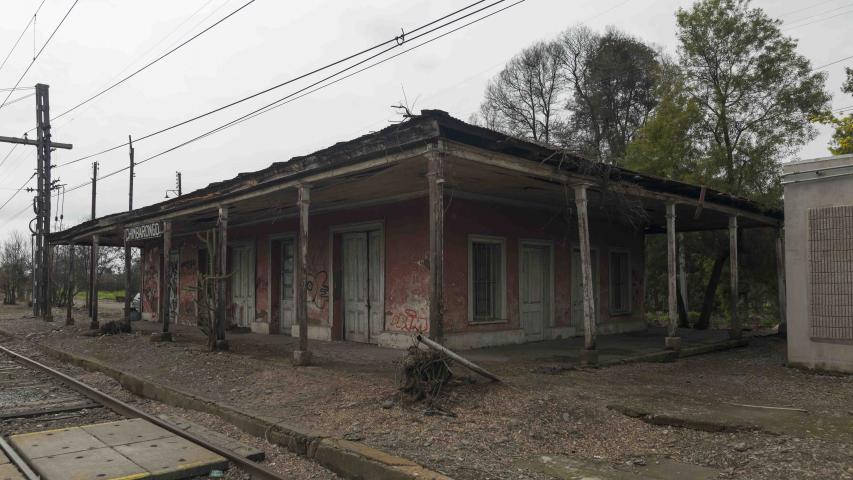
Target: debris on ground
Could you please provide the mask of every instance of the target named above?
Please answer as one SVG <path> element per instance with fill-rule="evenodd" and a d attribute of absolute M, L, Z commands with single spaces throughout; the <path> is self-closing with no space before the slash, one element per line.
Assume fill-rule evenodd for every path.
<path fill-rule="evenodd" d="M 434 405 L 453 375 L 450 369 L 450 359 L 445 355 L 439 352 L 431 350 L 423 350 L 415 346 L 410 346 L 406 357 L 402 360 L 398 374 L 398 389 L 406 400 L 410 402 L 424 401 L 428 405 Z"/>

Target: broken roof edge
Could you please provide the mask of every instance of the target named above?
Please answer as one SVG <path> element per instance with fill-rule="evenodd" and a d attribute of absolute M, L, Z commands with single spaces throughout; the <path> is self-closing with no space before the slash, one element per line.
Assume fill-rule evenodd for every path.
<path fill-rule="evenodd" d="M 338 142 L 331 146 L 303 156 L 296 156 L 284 162 L 276 162 L 261 170 L 239 173 L 231 179 L 215 182 L 182 196 L 126 212 L 121 212 L 94 219 L 52 234 L 50 238 L 51 243 L 74 241 L 87 234 L 118 223 L 133 223 L 207 203 L 214 205 L 228 201 L 229 197 L 278 182 L 289 181 L 306 175 L 392 153 L 397 153 L 445 138 L 488 150 L 512 155 L 552 166 L 561 171 L 579 174 L 597 173 L 602 180 L 629 183 L 644 189 L 684 197 L 693 201 L 704 197 L 704 201 L 768 217 L 782 222 L 783 210 L 765 207 L 754 201 L 702 186 L 663 178 L 595 161 L 556 146 L 510 135 L 462 121 L 442 110 L 424 109 L 420 113 L 401 122 L 347 141 Z M 387 140 L 397 140 L 392 145 Z"/>

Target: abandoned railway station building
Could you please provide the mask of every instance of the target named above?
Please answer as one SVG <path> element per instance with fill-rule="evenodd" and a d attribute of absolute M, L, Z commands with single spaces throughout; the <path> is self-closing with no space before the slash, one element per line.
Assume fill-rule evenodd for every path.
<path fill-rule="evenodd" d="M 666 345 L 678 349 L 675 296 L 676 232 L 718 229 L 730 231 L 732 284 L 737 291 L 737 232 L 739 228 L 781 228 L 782 213 L 712 189 L 659 178 L 595 162 L 551 146 L 513 137 L 461 121 L 440 110 L 426 110 L 406 121 L 320 151 L 248 173 L 154 205 L 92 220 L 51 235 L 52 244 L 140 247 L 142 254 L 142 313 L 144 320 L 191 325 L 209 321 L 221 342 L 227 325 L 261 333 L 300 336 L 300 351 L 305 351 L 308 339 L 373 343 L 382 346 L 407 347 L 414 332 L 428 334 L 451 348 L 469 348 L 585 336 L 585 351 L 594 359 L 596 335 L 644 330 L 645 235 L 660 234 L 668 236 L 669 327 Z M 740 335 L 735 308 L 731 334 Z"/>

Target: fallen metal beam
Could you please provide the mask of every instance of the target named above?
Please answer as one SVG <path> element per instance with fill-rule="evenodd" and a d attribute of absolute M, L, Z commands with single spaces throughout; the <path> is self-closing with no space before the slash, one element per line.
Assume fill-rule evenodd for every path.
<path fill-rule="evenodd" d="M 415 338 L 420 342 L 437 351 L 442 353 L 471 370 L 479 374 L 496 382 L 501 382 L 500 378 L 488 371 L 459 355 L 447 348 L 420 334 Z"/>

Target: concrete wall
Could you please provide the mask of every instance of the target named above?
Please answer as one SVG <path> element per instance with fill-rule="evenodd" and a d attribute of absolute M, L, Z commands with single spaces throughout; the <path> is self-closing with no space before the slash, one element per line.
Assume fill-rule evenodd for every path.
<path fill-rule="evenodd" d="M 853 372 L 853 342 L 846 344 L 815 340 L 810 337 L 809 322 L 810 300 L 808 234 L 808 212 L 809 208 L 843 205 L 853 205 L 853 174 L 834 177 L 824 176 L 785 185 L 785 263 L 786 267 L 788 358 L 789 364 L 809 368 Z M 826 165 L 824 161 L 811 164 L 804 163 L 784 166 L 787 179 L 796 176 L 803 178 L 803 173 Z M 853 165 L 853 156 L 842 163 L 840 157 L 832 160 L 833 165 Z"/>
<path fill-rule="evenodd" d="M 576 225 L 558 213 L 539 209 L 499 206 L 493 203 L 456 198 L 448 201 L 445 253 L 445 331 L 449 345 L 456 348 L 468 348 L 525 341 L 519 318 L 519 247 L 522 240 L 548 241 L 554 248 L 554 318 L 544 334 L 545 339 L 582 334 L 582 319 L 572 319 L 571 284 L 571 248 L 576 245 Z M 343 330 L 341 307 L 340 236 L 345 230 L 381 228 L 384 236 L 384 332 L 378 339 L 378 344 L 402 347 L 411 345 L 411 334 L 429 331 L 428 204 L 426 197 L 394 203 L 326 213 L 312 213 L 310 219 L 308 298 L 309 337 L 328 340 L 341 339 Z M 599 313 L 599 333 L 612 333 L 646 328 L 643 320 L 644 234 L 623 225 L 591 220 L 591 244 L 598 251 Z M 290 218 L 229 229 L 229 242 L 249 242 L 255 248 L 255 317 L 251 330 L 261 333 L 298 334 L 298 327 L 287 332 L 279 326 L 280 258 L 277 241 L 286 236 L 296 236 L 297 219 Z M 500 237 L 506 241 L 506 319 L 486 325 L 468 322 L 468 235 L 484 235 Z M 628 314 L 612 315 L 609 310 L 609 252 L 612 247 L 628 250 L 631 256 L 632 311 Z M 173 245 L 181 252 L 180 307 L 179 323 L 195 325 L 195 292 L 189 288 L 197 283 L 198 241 L 192 236 L 173 238 Z M 160 249 L 153 243 L 143 253 L 143 301 L 147 319 L 157 320 L 156 309 Z"/>

